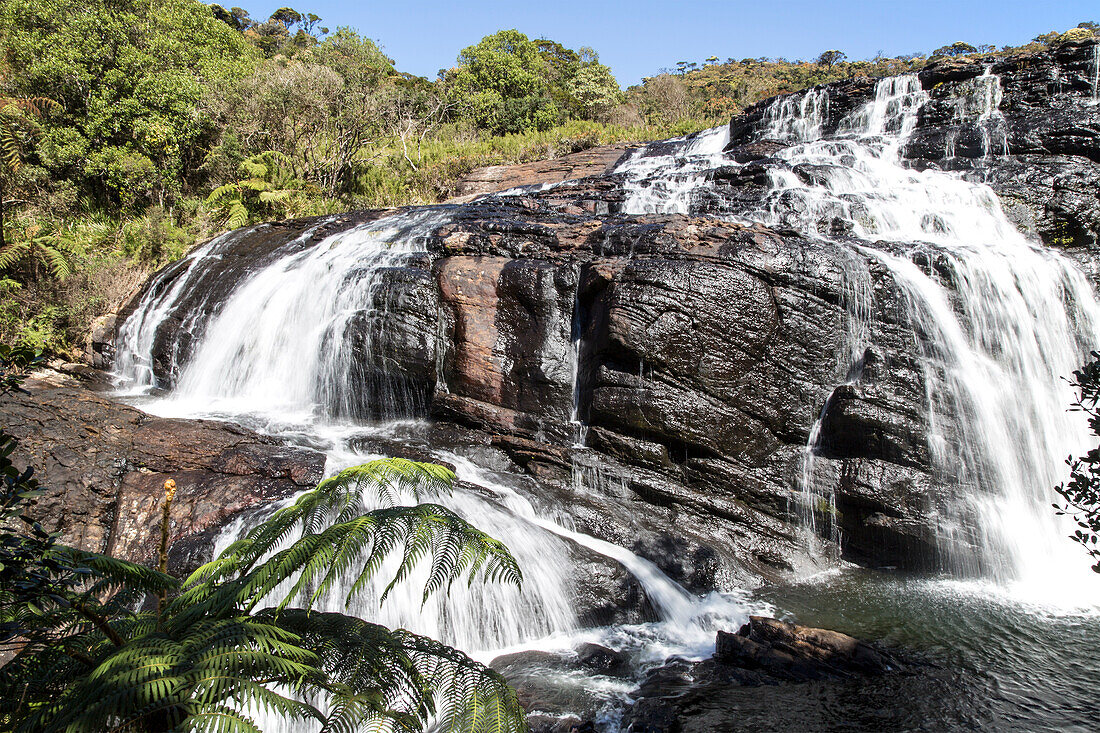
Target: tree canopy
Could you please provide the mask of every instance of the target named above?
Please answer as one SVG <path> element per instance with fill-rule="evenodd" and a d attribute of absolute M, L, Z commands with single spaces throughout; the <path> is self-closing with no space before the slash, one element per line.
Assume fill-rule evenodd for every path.
<path fill-rule="evenodd" d="M 500 31 L 463 50 L 458 57 L 458 65 L 443 75 L 451 94 L 457 99 L 461 113 L 479 127 L 500 134 L 547 129 L 570 116 L 585 116 L 592 118 L 618 100 L 621 91 L 609 68 L 599 63 L 598 57 L 589 48 L 584 56 L 549 39 L 530 40 L 525 34 L 513 29 Z"/>

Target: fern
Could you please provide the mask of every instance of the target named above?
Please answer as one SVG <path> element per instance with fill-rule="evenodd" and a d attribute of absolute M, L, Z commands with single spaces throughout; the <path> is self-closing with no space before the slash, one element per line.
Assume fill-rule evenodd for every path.
<path fill-rule="evenodd" d="M 241 180 L 224 184 L 216 188 L 208 195 L 206 202 L 226 227 L 232 229 L 244 226 L 263 215 L 279 213 L 288 215 L 299 192 L 306 187 L 306 183 L 294 177 L 292 171 L 293 160 L 276 151 L 267 151 L 248 158 L 240 164 L 240 171 L 245 177 Z"/>
<path fill-rule="evenodd" d="M 516 733 L 526 730 L 524 711 L 502 677 L 458 651 L 431 639 L 342 614 L 313 612 L 311 605 L 340 578 L 354 578 L 348 600 L 376 578 L 385 557 L 397 552 L 402 561 L 386 592 L 422 561 L 430 566 L 423 597 L 445 590 L 458 578 L 520 583 L 520 570 L 505 547 L 440 505 L 399 505 L 402 496 L 424 497 L 449 492 L 455 475 L 442 466 L 389 458 L 348 469 L 325 481 L 253 529 L 181 583 L 161 572 L 114 558 L 54 545 L 50 535 L 38 535 L 37 553 L 51 569 L 43 588 L 15 584 L 0 591 L 0 613 L 18 622 L 23 645 L 0 671 L 0 727 L 21 731 L 209 731 L 219 733 L 259 730 L 250 711 L 319 722 L 326 733 L 372 730 L 422 731 L 435 720 L 449 731 Z M 154 611 L 142 609 L 142 598 L 170 597 Z M 285 600 L 268 597 L 284 581 L 293 585 Z M 294 598 L 306 600 L 303 607 L 289 607 Z M 381 503 L 383 507 L 365 511 L 367 502 Z"/>

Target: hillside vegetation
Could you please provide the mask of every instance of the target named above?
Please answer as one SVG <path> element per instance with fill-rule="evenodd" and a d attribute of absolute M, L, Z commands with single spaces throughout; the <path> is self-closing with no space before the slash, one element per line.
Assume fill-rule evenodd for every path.
<path fill-rule="evenodd" d="M 452 196 L 463 175 L 480 166 L 550 158 L 610 142 L 639 142 L 678 135 L 722 123 L 732 114 L 773 95 L 858 75 L 883 76 L 915 70 L 937 55 L 1024 52 L 1097 29 L 1089 23 L 1066 34 L 1046 34 L 1022 49 L 977 48 L 961 42 L 924 54 L 850 62 L 836 49 L 808 62 L 771 59 L 683 62 L 624 91 L 593 48 L 569 49 L 556 42 L 504 29 L 457 53 L 455 65 L 431 80 L 400 72 L 375 43 L 349 28 L 328 29 L 316 15 L 282 7 L 266 20 L 251 19 L 245 10 L 187 0 L 165 0 L 155 6 L 133 0 L 5 0 L 0 12 L 0 343 L 22 343 L 55 355 L 74 356 L 93 318 L 113 309 L 154 269 L 183 255 L 192 245 L 226 229 L 262 221 L 363 208 L 436 202 Z"/>

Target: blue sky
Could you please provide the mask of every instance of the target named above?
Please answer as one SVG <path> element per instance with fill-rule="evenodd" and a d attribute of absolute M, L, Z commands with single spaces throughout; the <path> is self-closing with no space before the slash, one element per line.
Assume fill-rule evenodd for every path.
<path fill-rule="evenodd" d="M 461 0 L 450 2 L 415 0 L 346 3 L 327 0 L 286 0 L 249 4 L 247 0 L 224 3 L 243 6 L 257 19 L 267 18 L 274 9 L 289 4 L 299 11 L 319 14 L 328 27 L 349 26 L 378 42 L 401 70 L 433 78 L 438 70 L 453 65 L 459 51 L 498 29 L 516 28 L 532 37 L 548 37 L 570 48 L 593 46 L 624 87 L 684 60 L 700 62 L 710 56 L 742 58 L 759 56 L 811 59 L 826 49 L 839 48 L 852 59 L 873 57 L 879 50 L 889 55 L 931 50 L 958 40 L 978 44 L 1017 45 L 1050 30 L 1064 30 L 1086 20 L 1100 21 L 1100 3 L 1095 0 L 1003 0 L 999 2 L 971 0 L 900 0 L 817 2 L 798 0 L 684 0 L 676 2 L 649 0 L 510 0 Z"/>

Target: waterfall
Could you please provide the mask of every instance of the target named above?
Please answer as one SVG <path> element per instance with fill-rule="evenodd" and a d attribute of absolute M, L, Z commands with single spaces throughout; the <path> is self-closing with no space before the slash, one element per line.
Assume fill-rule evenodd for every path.
<path fill-rule="evenodd" d="M 120 385 L 157 386 L 150 367 L 158 331 L 170 319 L 183 318 L 196 345 L 188 357 L 179 361 L 171 391 L 144 406 L 157 414 L 228 417 L 328 451 L 327 473 L 376 457 L 354 449 L 357 440 L 376 438 L 402 439 L 402 430 L 426 428 L 423 424 L 403 422 L 364 424 L 363 417 L 406 417 L 416 413 L 410 396 L 355 372 L 355 365 L 381 357 L 383 376 L 397 367 L 386 361 L 380 330 L 362 327 L 384 318 L 392 306 L 385 275 L 415 264 L 426 252 L 426 241 L 446 219 L 446 209 L 428 208 L 394 215 L 307 243 L 316 227 L 295 240 L 296 246 L 282 246 L 259 267 L 246 273 L 215 308 L 203 302 L 199 313 L 180 313 L 187 293 L 242 235 L 226 234 L 202 247 L 165 277 L 165 287 L 151 287 L 121 331 L 117 377 Z M 627 549 L 578 531 L 564 508 L 539 509 L 504 476 L 487 470 L 458 453 L 433 448 L 434 455 L 456 467 L 458 482 L 452 495 L 424 498 L 447 506 L 511 548 L 526 578 L 522 587 L 456 583 L 448 595 L 421 604 L 422 586 L 415 575 L 380 602 L 382 584 L 370 587 L 345 609 L 346 585 L 337 584 L 319 600 L 318 609 L 351 613 L 375 622 L 432 636 L 487 662 L 502 653 L 530 648 L 568 651 L 583 640 L 604 643 L 629 653 L 642 670 L 676 654 L 699 659 L 713 652 L 715 631 L 739 628 L 751 612 L 769 612 L 767 604 L 750 605 L 735 593 L 694 596 L 665 575 L 657 566 Z M 653 623 L 602 629 L 578 629 L 575 592 L 585 576 L 578 572 L 577 557 L 586 552 L 622 566 L 637 582 L 660 619 Z M 219 550 L 267 516 L 262 512 L 235 520 L 221 532 Z M 438 313 L 436 327 L 427 335 L 436 345 L 437 389 L 443 389 L 441 354 L 445 333 Z M 297 727 L 281 719 L 257 711 L 262 729 L 289 733 Z M 575 491 L 597 491 L 599 478 L 580 471 L 575 477 Z M 574 382 L 579 384 L 580 327 L 576 328 Z M 579 408 L 573 414 L 583 431 Z"/>
<path fill-rule="evenodd" d="M 975 127 L 981 135 L 982 160 L 988 161 L 995 153 L 1004 156 L 1009 154 L 1006 121 L 999 108 L 1003 95 L 999 76 L 993 74 L 990 68 L 986 68 L 982 75 L 960 85 L 960 93 L 954 98 L 954 119 L 956 127 L 949 136 L 947 146 L 947 157 L 955 157 L 957 138 L 961 129 L 967 126 Z"/>
<path fill-rule="evenodd" d="M 800 532 L 803 544 L 816 564 L 833 563 L 839 560 L 842 539 L 839 525 L 836 492 L 839 478 L 835 471 L 829 470 L 820 475 L 818 455 L 823 422 L 836 393 L 835 389 L 826 400 L 811 428 L 806 444 L 803 448 L 795 509 L 800 518 Z M 845 341 L 838 353 L 837 373 L 847 374 L 843 386 L 857 384 L 862 374 L 864 354 L 871 341 L 870 325 L 873 300 L 873 286 L 866 259 L 849 250 L 843 250 L 843 299 L 846 311 Z M 825 523 L 819 526 L 819 518 Z M 825 545 L 822 538 L 829 540 Z"/>
<path fill-rule="evenodd" d="M 676 139 L 639 148 L 627 159 L 617 166 L 614 173 L 623 176 L 626 196 L 623 207 L 625 213 L 645 214 L 688 213 L 693 193 L 703 187 L 706 173 L 724 161 L 723 150 L 730 140 L 729 126 L 725 125 L 703 131 L 694 136 Z"/>
<path fill-rule="evenodd" d="M 868 243 L 858 250 L 887 268 L 902 290 L 921 351 L 931 430 L 929 443 L 943 479 L 960 487 L 956 502 L 947 508 L 940 528 L 955 571 L 966 574 L 977 573 L 1040 595 L 1055 587 L 1065 595 L 1084 566 L 1066 540 L 1067 528 L 1051 511 L 1052 489 L 1065 475 L 1064 456 L 1086 450 L 1090 440 L 1083 416 L 1066 411 L 1074 395 L 1063 379 L 1087 359 L 1090 350 L 1100 345 L 1100 309 L 1086 278 L 1058 253 L 1028 241 L 1006 218 L 992 190 L 937 171 L 918 172 L 902 167 L 898 153 L 914 123 L 923 95 L 914 76 L 880 82 L 874 100 L 845 126 L 849 138 L 806 142 L 779 153 L 792 166 L 813 166 L 814 175 L 800 178 L 787 171 L 777 172 L 764 221 L 797 225 L 805 233 L 824 236 L 845 228 Z M 990 132 L 998 128 L 999 80 L 988 72 L 967 88 L 956 106 Z M 988 135 L 983 152 L 1007 151 L 1006 143 L 990 144 Z M 884 242 L 908 243 L 904 250 L 873 242 Z M 935 268 L 918 266 L 917 262 L 935 262 Z"/>
<path fill-rule="evenodd" d="M 786 95 L 767 107 L 763 119 L 766 128 L 763 138 L 780 141 L 803 142 L 820 138 L 829 115 L 829 98 L 828 89 L 823 87 L 815 87 L 800 95 Z"/>
<path fill-rule="evenodd" d="M 574 295 L 573 313 L 571 328 L 571 342 L 570 355 L 572 363 L 572 402 L 570 420 L 574 433 L 574 447 L 583 447 L 587 440 L 587 419 L 583 413 L 582 400 L 584 396 L 585 384 L 585 375 L 582 369 L 582 361 L 584 357 L 584 322 L 581 309 L 580 294 L 580 278 L 578 273 L 578 281 Z"/>
<path fill-rule="evenodd" d="M 179 365 L 172 396 L 178 414 L 220 411 L 229 414 L 305 415 L 316 413 L 352 418 L 368 416 L 400 417 L 422 413 L 426 399 L 394 368 L 386 368 L 385 319 L 401 294 L 384 286 L 386 272 L 408 267 L 418 255 L 426 254 L 425 239 L 445 221 L 446 210 L 428 209 L 391 216 L 331 235 L 308 249 L 283 248 L 287 253 L 240 282 L 212 314 L 192 307 L 187 318 L 205 318 L 191 357 Z M 120 334 L 118 377 L 124 382 L 147 386 L 155 331 L 206 261 L 217 257 L 226 239 L 212 241 L 192 255 L 187 271 L 161 298 L 147 298 L 124 326 Z"/>
<path fill-rule="evenodd" d="M 938 507 L 940 540 L 954 573 L 986 577 L 1022 596 L 1074 603 L 1094 581 L 1078 548 L 1065 538 L 1074 528 L 1052 514 L 1053 488 L 1066 476 L 1065 457 L 1085 451 L 1092 441 L 1083 415 L 1066 411 L 1075 396 L 1065 380 L 1100 344 L 1100 306 L 1084 275 L 1057 252 L 1027 239 L 1006 217 L 992 188 L 940 170 L 914 170 L 903 165 L 901 152 L 928 97 L 915 74 L 880 80 L 871 101 L 838 122 L 835 136 L 822 134 L 829 113 L 824 89 L 777 99 L 763 114 L 759 137 L 792 143 L 773 155 L 785 164 L 769 166 L 770 188 L 760 208 L 745 217 L 831 241 L 864 262 L 884 267 L 898 284 L 918 348 L 925 382 L 929 445 L 940 482 L 957 488 L 947 506 Z M 618 171 L 634 177 L 631 189 L 648 195 L 628 197 L 626 212 L 683 211 L 691 199 L 680 194 L 661 200 L 663 182 L 691 175 L 699 186 L 710 186 L 684 140 L 677 152 L 659 144 L 625 162 Z M 1008 154 L 1007 129 L 999 107 L 1002 95 L 1000 79 L 989 70 L 961 86 L 953 102 L 957 126 L 971 125 L 981 130 L 983 158 Z M 830 535 L 833 527 L 816 527 L 814 515 L 829 515 L 831 490 L 815 472 L 819 424 L 809 435 L 795 497 L 809 526 Z M 718 150 L 705 163 L 713 168 L 738 165 Z M 868 309 L 869 292 L 853 297 L 848 309 Z M 842 381 L 858 380 L 858 374 L 841 365 Z M 858 367 L 860 349 L 852 348 L 848 367 Z M 851 345 L 866 345 L 866 337 L 848 335 Z"/>
<path fill-rule="evenodd" d="M 1100 102 L 1100 42 L 1093 45 L 1092 60 L 1091 98 L 1094 103 Z"/>

